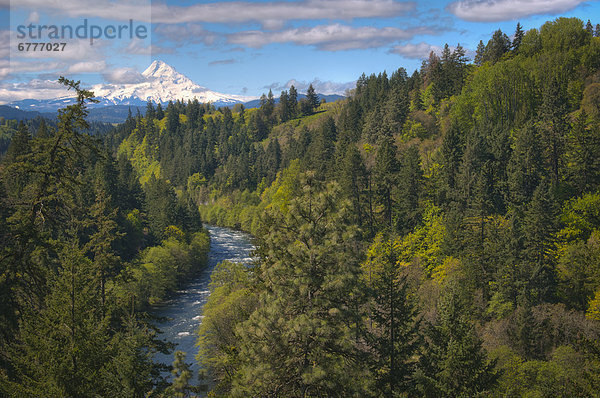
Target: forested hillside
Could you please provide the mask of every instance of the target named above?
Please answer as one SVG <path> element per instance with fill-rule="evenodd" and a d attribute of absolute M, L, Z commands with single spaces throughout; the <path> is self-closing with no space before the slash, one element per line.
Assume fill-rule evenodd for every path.
<path fill-rule="evenodd" d="M 390 73 L 360 77 L 349 100 L 321 104 L 312 95 L 298 103 L 295 88 L 283 92 L 277 105 L 271 92 L 263 97 L 260 109 L 216 109 L 193 102 L 170 104 L 165 110 L 149 105 L 145 117 L 130 118 L 112 137 L 113 148 L 130 160 L 143 181 L 164 177 L 199 206 L 204 221 L 251 231 L 258 239 L 258 262 L 251 268 L 224 263 L 213 277 L 212 294 L 199 335 L 200 359 L 216 380 L 215 396 L 565 396 L 597 396 L 600 389 L 600 112 L 600 33 L 577 19 L 561 18 L 525 32 L 519 24 L 511 39 L 500 30 L 479 47 L 472 63 L 460 45 L 433 54 L 411 76 L 402 68 Z"/>
<path fill-rule="evenodd" d="M 153 362 L 153 354 L 158 351 L 167 353 L 172 348 L 160 340 L 146 313 L 148 306 L 163 299 L 183 281 L 205 265 L 209 244 L 208 235 L 202 228 L 196 209 L 177 197 L 172 187 L 164 181 L 154 178 L 142 187 L 130 163 L 124 157 L 116 161 L 99 140 L 83 132 L 88 130 L 86 104 L 93 94 L 80 88 L 78 82 L 61 79 L 66 88 L 74 90 L 79 102 L 60 111 L 56 127 L 44 123 L 5 125 L 11 128 L 16 127 L 6 154 L 0 164 L 0 343 L 0 395 L 6 397 L 126 397 L 171 396 L 172 389 L 160 374 L 163 366 Z"/>
<path fill-rule="evenodd" d="M 361 77 L 348 100 L 322 104 L 311 86 L 302 100 L 293 86 L 276 101 L 270 91 L 257 109 L 219 108 L 193 101 L 171 103 L 164 109 L 149 102 L 145 115 L 131 116 L 104 139 L 105 149 L 73 129 L 83 125 L 81 105 L 62 112 L 56 131 L 31 133 L 20 125 L 2 164 L 2 302 L 2 384 L 4 391 L 71 396 L 101 395 L 115 387 L 124 397 L 162 388 L 148 356 L 159 347 L 140 315 L 144 304 L 157 301 L 198 265 L 193 261 L 207 248 L 196 211 L 198 206 L 203 221 L 250 231 L 257 239 L 257 260 L 251 267 L 225 262 L 216 267 L 199 335 L 199 362 L 206 368 L 212 396 L 259 397 L 385 396 L 468 397 L 598 397 L 600 380 L 600 28 L 577 19 L 560 18 L 525 32 L 517 25 L 515 32 L 496 31 L 487 43 L 481 42 L 472 61 L 460 45 L 433 54 L 411 75 L 404 69 Z M 176 393 L 185 394 L 186 384 L 181 382 Z"/>
<path fill-rule="evenodd" d="M 472 64 L 462 48 L 446 46 L 440 56 L 433 54 L 410 77 L 405 70 L 360 77 L 350 100 L 332 104 L 297 103 L 295 91 L 283 92 L 277 106 L 270 92 L 258 110 L 216 110 L 195 103 L 170 105 L 166 110 L 149 108 L 146 118 L 131 119 L 114 142 L 127 138 L 118 146 L 145 179 L 157 175 L 168 179 L 198 203 L 205 221 L 247 229 L 259 238 L 259 261 L 252 270 L 225 263 L 216 279 L 200 334 L 201 360 L 218 380 L 216 394 L 239 396 L 475 396 L 596 396 L 598 391 L 600 270 L 598 266 L 600 154 L 600 39 L 579 20 L 561 18 L 524 33 L 518 25 L 512 41 L 500 30 L 479 47 Z"/>

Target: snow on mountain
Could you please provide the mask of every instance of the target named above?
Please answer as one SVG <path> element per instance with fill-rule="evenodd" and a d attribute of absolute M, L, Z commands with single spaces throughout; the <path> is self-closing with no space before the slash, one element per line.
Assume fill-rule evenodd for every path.
<path fill-rule="evenodd" d="M 246 102 L 256 98 L 218 93 L 197 84 L 184 75 L 178 72 L 171 66 L 160 60 L 155 60 L 142 74 L 143 79 L 140 83 L 118 84 L 98 84 L 91 87 L 96 97 L 101 102 L 89 105 L 92 107 L 118 105 L 144 106 L 149 100 L 156 103 L 166 103 L 170 101 L 198 99 L 202 103 L 210 102 L 218 106 L 225 106 L 233 104 Z M 49 100 L 24 100 L 9 104 L 20 109 L 47 111 L 54 110 L 74 102 L 74 97 L 63 97 Z"/>
<path fill-rule="evenodd" d="M 209 102 L 223 104 L 245 102 L 251 99 L 247 97 L 217 93 L 197 84 L 184 75 L 179 73 L 172 67 L 162 61 L 156 60 L 141 74 L 145 80 L 139 83 L 115 85 L 111 84 L 100 84 L 92 87 L 92 91 L 99 97 L 112 104 L 126 104 L 125 101 L 135 100 L 159 102 L 164 103 L 169 101 L 184 100 L 192 100 L 196 98 L 201 102 Z"/>

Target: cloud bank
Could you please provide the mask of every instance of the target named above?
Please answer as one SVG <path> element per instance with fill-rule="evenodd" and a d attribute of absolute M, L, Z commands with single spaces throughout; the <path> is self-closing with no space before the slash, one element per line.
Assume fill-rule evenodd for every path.
<path fill-rule="evenodd" d="M 398 54 L 406 58 L 415 59 L 424 59 L 428 58 L 431 52 L 439 53 L 442 51 L 441 47 L 432 45 L 424 42 L 421 42 L 416 44 L 409 43 L 409 44 L 400 45 L 393 47 L 390 53 Z"/>
<path fill-rule="evenodd" d="M 479 22 L 492 22 L 513 20 L 534 15 L 542 15 L 547 14 L 554 15 L 571 10 L 584 3 L 589 2 L 586 0 L 459 0 L 448 5 L 447 9 L 456 16 L 466 21 Z"/>
<path fill-rule="evenodd" d="M 393 27 L 378 28 L 369 26 L 354 27 L 335 23 L 337 24 L 323 25 L 307 28 L 298 28 L 272 32 L 255 30 L 234 33 L 227 36 L 227 41 L 232 44 L 238 44 L 253 48 L 259 48 L 272 43 L 293 43 L 299 45 L 311 45 L 320 50 L 329 51 L 335 51 L 381 47 L 390 43 L 409 39 L 420 34 L 431 34 L 435 33 L 431 28 L 423 27 L 404 29 Z"/>

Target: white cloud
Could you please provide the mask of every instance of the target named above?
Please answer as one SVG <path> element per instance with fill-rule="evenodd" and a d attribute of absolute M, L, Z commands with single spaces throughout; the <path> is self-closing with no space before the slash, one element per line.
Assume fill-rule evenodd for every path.
<path fill-rule="evenodd" d="M 120 84 L 131 84 L 140 83 L 146 79 L 134 68 L 126 67 L 122 67 L 111 70 L 103 74 L 104 79 L 109 83 Z"/>
<path fill-rule="evenodd" d="M 328 19 L 344 19 L 349 20 L 357 18 L 389 17 L 402 15 L 416 9 L 416 2 L 404 2 L 392 0 L 305 0 L 301 1 L 281 1 L 258 3 L 244 1 L 198 4 L 187 7 L 170 7 L 163 5 L 154 6 L 152 11 L 153 21 L 170 23 L 191 22 L 236 23 L 257 21 L 263 23 L 267 27 L 278 27 L 282 21 L 295 20 Z"/>
<path fill-rule="evenodd" d="M 441 47 L 436 46 L 423 42 L 419 43 L 415 44 L 410 43 L 401 45 L 394 46 L 390 52 L 400 55 L 406 58 L 417 59 L 427 59 L 432 51 L 436 53 L 441 52 Z"/>
<path fill-rule="evenodd" d="M 67 70 L 67 74 L 91 73 L 101 73 L 105 70 L 107 66 L 105 61 L 97 61 L 93 62 L 87 61 L 78 62 L 69 66 Z"/>
<path fill-rule="evenodd" d="M 200 25 L 192 23 L 187 23 L 178 25 L 170 24 L 159 24 L 155 27 L 154 31 L 170 41 L 178 43 L 199 43 L 201 42 L 208 45 L 212 45 L 218 39 L 218 35 L 205 29 Z"/>
<path fill-rule="evenodd" d="M 131 19 L 138 21 L 151 22 L 151 10 L 150 1 L 146 0 L 132 0 L 115 2 L 110 0 L 80 0 L 76 1 L 46 0 L 22 0 L 14 1 L 0 0 L 9 2 L 11 9 L 21 9 L 33 11 L 40 13 L 46 11 L 63 16 L 78 18 L 91 18 L 96 17 L 119 21 L 127 21 Z"/>
<path fill-rule="evenodd" d="M 164 47 L 152 44 L 147 46 L 141 39 L 133 38 L 125 48 L 123 48 L 122 52 L 129 55 L 146 55 L 169 54 L 174 52 L 172 48 Z"/>
<path fill-rule="evenodd" d="M 152 5 L 150 14 L 150 1 L 146 0 L 112 1 L 106 0 L 52 1 L 44 0 L 20 0 L 12 6 L 36 10 L 51 10 L 70 17 L 97 17 L 125 21 L 131 18 L 138 21 L 160 23 L 184 23 L 188 22 L 229 23 L 259 22 L 269 29 L 281 28 L 283 22 L 291 20 L 332 19 L 351 20 L 357 18 L 391 17 L 403 15 L 416 9 L 416 1 L 380 0 L 311 0 L 260 2 L 241 1 L 204 3 L 187 6 L 171 6 L 164 3 Z M 9 0 L 0 0 L 5 4 Z"/>
<path fill-rule="evenodd" d="M 26 83 L 6 83 L 0 85 L 0 103 L 10 103 L 10 102 L 33 98 L 40 99 L 49 99 L 61 97 L 69 95 L 64 86 L 60 85 L 56 80 L 32 80 Z"/>
<path fill-rule="evenodd" d="M 458 17 L 467 21 L 480 22 L 490 22 L 512 20 L 534 15 L 551 14 L 558 14 L 575 8 L 581 4 L 589 1 L 587 0 L 459 0 L 448 5 L 448 10 Z"/>
<path fill-rule="evenodd" d="M 227 39 L 229 43 L 243 45 L 254 48 L 258 48 L 273 43 L 294 43 L 300 45 L 315 45 L 319 50 L 332 51 L 372 48 L 377 48 L 396 41 L 407 40 L 418 34 L 430 34 L 434 33 L 431 29 L 425 27 L 406 29 L 391 27 L 378 28 L 369 26 L 354 27 L 337 24 L 323 25 L 310 28 L 302 28 L 290 29 L 274 32 L 268 32 L 255 30 L 239 32 L 228 35 Z"/>

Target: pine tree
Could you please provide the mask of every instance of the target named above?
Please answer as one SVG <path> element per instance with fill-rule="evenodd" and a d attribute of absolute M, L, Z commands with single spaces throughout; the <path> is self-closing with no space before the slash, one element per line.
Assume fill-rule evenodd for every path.
<path fill-rule="evenodd" d="M 365 212 L 364 208 L 366 200 L 363 198 L 367 183 L 367 172 L 362 158 L 358 150 L 354 144 L 349 144 L 346 148 L 345 153 L 340 165 L 339 176 L 338 180 L 340 184 L 344 196 L 350 198 L 352 205 L 352 214 L 355 215 L 355 221 L 357 225 L 362 226 L 364 219 Z"/>
<path fill-rule="evenodd" d="M 61 271 L 51 283 L 51 293 L 46 297 L 44 305 L 38 314 L 31 308 L 24 316 L 24 323 L 21 330 L 22 345 L 13 354 L 13 364 L 18 369 L 20 378 L 27 382 L 22 385 L 27 395 L 40 396 L 90 397 L 106 392 L 103 378 L 95 376 L 98 370 L 107 362 L 109 355 L 107 351 L 109 335 L 107 328 L 108 320 L 102 317 L 98 290 L 94 282 L 93 269 L 78 247 L 76 241 L 62 249 L 60 256 Z"/>
<path fill-rule="evenodd" d="M 307 90 L 306 98 L 311 109 L 310 113 L 314 113 L 316 110 L 320 105 L 320 101 L 318 97 L 312 84 L 310 84 Z"/>
<path fill-rule="evenodd" d="M 166 131 L 168 135 L 174 136 L 179 134 L 178 129 L 179 131 L 180 123 L 179 112 L 173 103 L 169 101 L 166 111 L 167 116 Z"/>
<path fill-rule="evenodd" d="M 412 379 L 416 364 L 414 358 L 419 343 L 418 332 L 419 323 L 416 319 L 416 310 L 409 294 L 409 287 L 406 277 L 399 264 L 399 252 L 398 241 L 392 237 L 385 237 L 378 235 L 368 252 L 368 258 L 363 267 L 363 276 L 366 280 L 370 299 L 368 316 L 370 324 L 366 340 L 373 353 L 370 362 L 375 379 L 375 386 L 381 396 L 391 397 L 402 396 L 412 391 L 413 387 Z"/>
<path fill-rule="evenodd" d="M 498 380 L 498 375 L 494 369 L 496 363 L 488 361 L 480 339 L 476 335 L 474 327 L 469 318 L 469 309 L 455 282 L 445 292 L 438 303 L 436 323 L 427 325 L 425 334 L 426 342 L 423 353 L 420 358 L 420 368 L 416 376 L 420 396 L 431 397 L 468 397 L 479 396 L 489 392 L 494 388 Z"/>
<path fill-rule="evenodd" d="M 409 105 L 408 94 L 405 88 L 401 86 L 399 86 L 390 91 L 387 101 L 384 106 L 383 116 L 383 120 L 380 120 L 382 132 L 389 137 L 399 134 L 401 131 L 409 112 Z"/>
<path fill-rule="evenodd" d="M 560 180 L 567 128 L 566 115 L 568 110 L 566 97 L 557 78 L 549 78 L 545 83 L 542 98 L 542 103 L 539 110 L 539 118 L 538 127 L 540 131 L 543 146 L 548 167 L 551 171 L 552 183 L 556 186 Z"/>
<path fill-rule="evenodd" d="M 294 85 L 291 85 L 289 90 L 289 94 L 288 98 L 289 102 L 289 106 L 291 113 L 291 118 L 293 118 L 297 117 L 298 111 L 298 94 L 296 89 Z"/>
<path fill-rule="evenodd" d="M 282 91 L 280 96 L 279 103 L 277 109 L 278 109 L 279 121 L 282 123 L 284 123 L 290 119 L 291 112 L 290 110 L 289 103 L 289 99 L 287 91 Z"/>
<path fill-rule="evenodd" d="M 591 35 L 589 36 L 593 36 L 594 32 L 594 28 L 590 20 L 588 19 L 585 29 Z"/>
<path fill-rule="evenodd" d="M 505 34 L 500 30 L 495 31 L 492 37 L 488 42 L 486 46 L 485 55 L 484 60 L 493 63 L 499 62 L 503 55 L 509 51 L 511 47 L 511 42 L 507 35 Z"/>
<path fill-rule="evenodd" d="M 265 106 L 264 108 L 263 106 L 263 111 L 268 121 L 273 125 L 275 124 L 275 113 L 274 115 L 275 107 L 275 100 L 271 89 L 270 89 L 268 94 L 267 99 Z"/>
<path fill-rule="evenodd" d="M 421 216 L 420 203 L 421 193 L 423 189 L 423 172 L 421 166 L 421 157 L 417 147 L 411 146 L 403 153 L 400 165 L 400 169 L 398 177 L 398 204 L 400 215 L 398 220 L 399 224 L 397 230 L 409 232 L 419 224 Z"/>
<path fill-rule="evenodd" d="M 96 279 L 99 280 L 102 313 L 104 317 L 106 313 L 107 301 L 106 285 L 109 278 L 113 277 L 118 268 L 119 258 L 114 253 L 112 249 L 113 242 L 123 234 L 117 233 L 117 225 L 116 220 L 117 209 L 109 210 L 110 198 L 106 196 L 106 192 L 99 187 L 96 192 L 96 199 L 94 204 L 90 210 L 91 219 L 89 223 L 95 230 L 85 248 L 93 254 L 93 264 L 97 271 Z"/>
<path fill-rule="evenodd" d="M 519 51 L 519 49 L 523 39 L 524 35 L 524 33 L 522 27 L 518 21 L 516 28 L 514 36 L 511 47 L 512 50 L 516 55 Z"/>
<path fill-rule="evenodd" d="M 9 164 L 18 161 L 20 157 L 27 155 L 31 150 L 31 136 L 28 129 L 26 125 L 21 121 L 18 126 L 16 132 L 11 139 L 11 142 L 9 146 L 5 158 L 2 160 L 7 164 Z"/>
<path fill-rule="evenodd" d="M 322 123 L 315 134 L 316 136 L 310 146 L 311 160 L 310 168 L 315 171 L 318 178 L 324 179 L 329 175 L 333 174 L 334 170 L 331 166 L 334 159 L 335 145 L 337 134 L 337 129 L 334 121 L 332 117 L 327 117 Z"/>
<path fill-rule="evenodd" d="M 485 59 L 485 46 L 482 40 L 480 40 L 476 50 L 476 54 L 474 60 L 475 65 L 480 66 L 482 65 Z"/>
<path fill-rule="evenodd" d="M 190 390 L 189 382 L 192 376 L 189 366 L 185 361 L 186 353 L 178 350 L 174 352 L 174 358 L 172 374 L 174 378 L 173 383 L 171 389 L 172 396 L 178 398 L 186 398 L 190 396 L 189 394 Z"/>
<path fill-rule="evenodd" d="M 576 188 L 578 193 L 581 194 L 587 191 L 592 191 L 596 189 L 600 183 L 600 143 L 599 128 L 598 124 L 590 126 L 587 122 L 587 115 L 583 109 L 573 124 L 570 136 L 568 137 L 567 148 L 568 173 L 569 179 Z"/>
<path fill-rule="evenodd" d="M 162 120 L 164 117 L 164 111 L 163 111 L 161 103 L 160 102 L 157 104 L 156 111 L 156 119 L 158 120 Z"/>
<path fill-rule="evenodd" d="M 442 192 L 446 195 L 446 199 L 457 198 L 458 179 L 460 166 L 464 151 L 463 136 L 458 125 L 456 124 L 452 124 L 446 133 L 443 138 L 441 150 L 443 161 L 445 166 L 443 170 L 444 187 Z"/>
<path fill-rule="evenodd" d="M 45 119 L 42 118 L 38 127 L 36 134 L 36 138 L 41 139 L 45 139 L 49 137 L 50 133 L 48 130 L 48 127 L 46 123 Z"/>
<path fill-rule="evenodd" d="M 356 330 L 361 321 L 356 309 L 358 265 L 360 260 L 356 239 L 357 229 L 349 223 L 346 201 L 341 200 L 338 187 L 332 183 L 326 188 L 309 173 L 303 179 L 301 195 L 291 200 L 286 210 L 272 209 L 265 221 L 265 229 L 261 235 L 258 252 L 260 260 L 259 276 L 264 286 L 260 298 L 260 306 L 238 330 L 240 337 L 240 357 L 242 362 L 238 377 L 234 379 L 232 396 L 345 396 L 360 395 L 365 370 L 360 365 L 354 345 Z"/>
<path fill-rule="evenodd" d="M 531 201 L 525 212 L 524 221 L 524 251 L 528 267 L 525 277 L 528 284 L 528 289 L 526 299 L 535 304 L 547 300 L 551 300 L 555 293 L 556 283 L 555 271 L 550 253 L 553 243 L 553 235 L 557 228 L 556 224 L 557 210 L 553 195 L 549 184 L 544 179 L 535 190 Z"/>
<path fill-rule="evenodd" d="M 395 202 L 393 195 L 394 189 L 397 183 L 397 175 L 399 167 L 396 155 L 396 147 L 390 138 L 384 138 L 381 143 L 376 155 L 374 173 L 374 184 L 376 195 L 376 201 L 381 208 L 381 221 L 384 226 L 391 229 L 393 225 L 393 221 Z"/>
<path fill-rule="evenodd" d="M 156 112 L 153 104 L 151 100 L 148 100 L 146 107 L 145 118 L 146 116 L 147 121 L 152 121 L 156 116 Z"/>
<path fill-rule="evenodd" d="M 515 132 L 515 139 L 514 148 L 507 168 L 508 180 L 509 196 L 508 200 L 513 208 L 527 205 L 531 199 L 536 188 L 542 179 L 547 174 L 544 167 L 542 153 L 543 153 L 538 132 L 536 127 L 532 125 L 526 125 L 524 128 Z"/>

